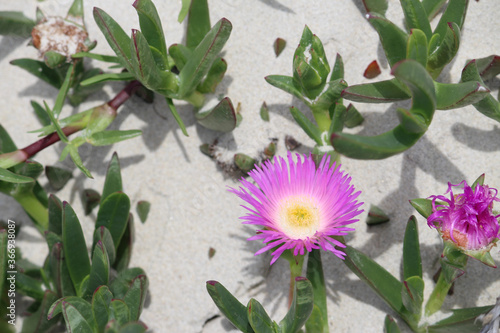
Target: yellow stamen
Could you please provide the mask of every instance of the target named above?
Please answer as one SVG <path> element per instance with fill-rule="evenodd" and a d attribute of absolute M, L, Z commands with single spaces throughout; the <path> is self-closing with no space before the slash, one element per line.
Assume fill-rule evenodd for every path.
<path fill-rule="evenodd" d="M 278 218 L 281 229 L 286 235 L 293 239 L 303 239 L 314 236 L 320 225 L 320 215 L 316 203 L 308 197 L 304 197 L 296 197 L 288 198 L 281 203 Z"/>

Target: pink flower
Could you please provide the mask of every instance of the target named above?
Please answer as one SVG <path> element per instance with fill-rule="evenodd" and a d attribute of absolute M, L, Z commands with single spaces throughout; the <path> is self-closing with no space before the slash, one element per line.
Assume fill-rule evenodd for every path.
<path fill-rule="evenodd" d="M 499 235 L 499 224 L 497 219 L 500 215 L 495 215 L 492 210 L 494 201 L 500 201 L 497 197 L 498 191 L 485 185 L 477 185 L 474 191 L 464 180 L 459 184 L 455 185 L 448 183 L 448 191 L 444 194 L 449 194 L 449 198 L 443 195 L 431 196 L 432 200 L 433 212 L 427 219 L 429 226 L 438 229 L 444 241 L 450 241 L 454 243 L 461 249 L 467 251 L 490 250 Z M 463 187 L 463 193 L 454 195 L 452 187 Z M 443 204 L 438 204 L 436 200 L 443 201 Z"/>
<path fill-rule="evenodd" d="M 271 264 L 273 264 L 285 250 L 293 249 L 293 255 L 304 254 L 305 250 L 309 251 L 321 248 L 332 252 L 342 260 L 346 254 L 333 246 L 345 247 L 342 243 L 330 237 L 344 235 L 355 229 L 346 226 L 359 220 L 354 218 L 363 211 L 358 209 L 363 203 L 355 201 L 359 194 L 350 183 L 351 178 L 342 172 L 335 164 L 329 166 L 330 157 L 324 156 L 317 170 L 311 156 L 296 154 L 297 162 L 293 161 L 292 154 L 288 152 L 287 161 L 281 157 L 275 157 L 272 162 L 267 160 L 262 167 L 257 167 L 249 173 L 256 185 L 242 178 L 240 183 L 245 187 L 233 188 L 229 190 L 248 203 L 250 207 L 242 206 L 250 212 L 241 218 L 244 224 L 255 224 L 263 227 L 255 235 L 247 240 L 257 240 L 262 239 L 265 246 L 254 254 L 258 255 L 273 248 Z"/>

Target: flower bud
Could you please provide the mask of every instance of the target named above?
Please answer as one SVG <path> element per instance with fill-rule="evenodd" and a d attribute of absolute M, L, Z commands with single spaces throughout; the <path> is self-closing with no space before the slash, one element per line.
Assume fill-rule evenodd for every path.
<path fill-rule="evenodd" d="M 307 26 L 304 29 L 300 43 L 295 52 L 294 57 L 293 68 L 294 84 L 301 90 L 304 95 L 310 99 L 315 99 L 322 91 L 327 80 L 330 69 L 324 50 L 322 43 L 318 37 L 313 34 Z"/>

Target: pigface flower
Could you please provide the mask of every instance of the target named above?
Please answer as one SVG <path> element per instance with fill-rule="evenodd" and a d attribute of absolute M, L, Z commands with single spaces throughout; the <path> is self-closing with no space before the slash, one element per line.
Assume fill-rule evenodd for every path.
<path fill-rule="evenodd" d="M 428 225 L 437 229 L 445 242 L 451 242 L 463 252 L 484 262 L 478 257 L 487 253 L 495 244 L 498 238 L 499 232 L 498 216 L 493 213 L 493 207 L 494 201 L 500 201 L 497 197 L 498 191 L 485 185 L 477 184 L 474 190 L 464 180 L 459 184 L 455 185 L 449 183 L 447 192 L 443 195 L 431 196 L 433 213 L 428 218 Z M 463 193 L 453 194 L 453 187 L 463 188 Z M 449 198 L 445 195 L 449 193 Z"/>
<path fill-rule="evenodd" d="M 341 243 L 330 236 L 345 235 L 354 228 L 345 227 L 359 220 L 354 218 L 363 211 L 357 209 L 363 204 L 355 199 L 360 195 L 350 183 L 351 178 L 342 172 L 336 164 L 329 166 L 330 157 L 324 157 L 317 169 L 311 156 L 296 155 L 298 161 L 293 161 L 292 154 L 288 152 L 287 161 L 280 157 L 275 157 L 273 161 L 266 161 L 262 167 L 257 167 L 249 173 L 257 185 L 241 178 L 241 184 L 245 187 L 233 188 L 229 190 L 245 201 L 250 206 L 242 206 L 250 212 L 241 218 L 244 224 L 254 224 L 262 227 L 250 240 L 262 239 L 265 246 L 255 253 L 255 256 L 273 248 L 271 264 L 273 264 L 285 250 L 293 250 L 293 255 L 304 255 L 305 250 L 310 251 L 321 248 L 332 252 L 340 258 L 344 259 L 345 253 L 337 249 L 333 246 L 346 247 Z"/>

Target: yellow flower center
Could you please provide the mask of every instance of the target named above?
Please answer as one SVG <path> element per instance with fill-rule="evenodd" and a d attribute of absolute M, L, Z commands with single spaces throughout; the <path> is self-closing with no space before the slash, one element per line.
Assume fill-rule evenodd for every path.
<path fill-rule="evenodd" d="M 293 198 L 288 198 L 281 203 L 278 218 L 281 229 L 286 235 L 292 239 L 303 239 L 314 236 L 320 225 L 320 216 L 319 211 L 314 201 L 307 197 L 291 197 Z"/>

